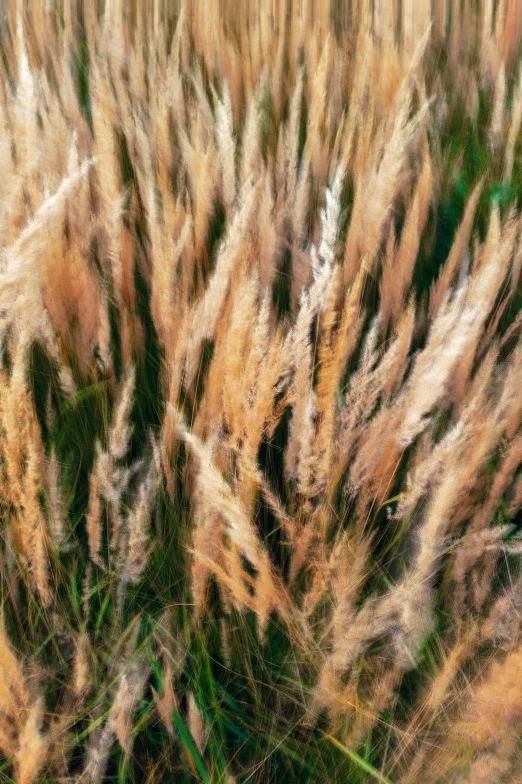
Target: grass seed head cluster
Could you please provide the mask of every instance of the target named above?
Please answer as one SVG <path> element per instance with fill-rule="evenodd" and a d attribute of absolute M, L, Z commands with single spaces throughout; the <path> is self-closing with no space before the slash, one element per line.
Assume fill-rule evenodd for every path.
<path fill-rule="evenodd" d="M 522 13 L 517 2 L 341 2 L 158 2 L 153 4 L 65 0 L 56 4 L 4 3 L 0 39 L 0 601 L 0 777 L 7 782 L 348 782 L 522 782 L 522 540 L 520 536 L 522 501 L 522 142 Z"/>

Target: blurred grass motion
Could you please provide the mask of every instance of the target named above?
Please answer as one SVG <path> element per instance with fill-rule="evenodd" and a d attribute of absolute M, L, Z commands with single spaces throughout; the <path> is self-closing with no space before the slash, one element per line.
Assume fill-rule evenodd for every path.
<path fill-rule="evenodd" d="M 318 2 L 60 2 L 2 3 L 0 39 L 0 337 L 0 782 L 278 783 L 522 783 L 522 574 L 522 386 L 521 5 L 513 0 Z"/>

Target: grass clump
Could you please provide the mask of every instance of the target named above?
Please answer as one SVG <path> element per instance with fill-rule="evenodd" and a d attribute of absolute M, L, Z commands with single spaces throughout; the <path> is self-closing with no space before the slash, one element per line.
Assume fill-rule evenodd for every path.
<path fill-rule="evenodd" d="M 7 782 L 212 782 L 481 783 L 522 781 L 521 476 L 522 455 L 521 238 L 521 21 L 515 3 L 457 5 L 406 3 L 395 16 L 389 4 L 288 4 L 288 8 L 222 3 L 156 4 L 149 13 L 139 4 L 67 2 L 60 6 L 9 4 L 2 22 L 0 72 L 0 244 L 0 512 L 0 780 Z"/>

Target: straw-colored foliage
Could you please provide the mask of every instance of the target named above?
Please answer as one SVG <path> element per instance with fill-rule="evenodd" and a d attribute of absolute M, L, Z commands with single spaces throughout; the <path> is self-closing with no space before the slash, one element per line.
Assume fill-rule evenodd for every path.
<path fill-rule="evenodd" d="M 0 63 L 0 506 L 1 510 L 0 779 L 7 782 L 365 782 L 522 782 L 522 586 L 520 529 L 522 445 L 522 211 L 520 4 L 511 0 L 451 2 L 423 2 L 160 2 L 52 2 L 10 3 L 2 19 Z"/>

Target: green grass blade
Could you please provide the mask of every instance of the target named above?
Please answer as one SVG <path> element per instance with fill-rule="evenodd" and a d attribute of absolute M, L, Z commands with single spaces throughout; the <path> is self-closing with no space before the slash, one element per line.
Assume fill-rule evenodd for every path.
<path fill-rule="evenodd" d="M 323 736 L 328 740 L 348 757 L 363 770 L 382 784 L 393 784 L 393 782 L 378 771 L 369 763 L 355 752 L 352 751 L 334 737 L 330 735 Z"/>
<path fill-rule="evenodd" d="M 173 716 L 176 727 L 186 751 L 197 769 L 204 784 L 212 784 L 205 767 L 191 734 L 185 724 L 179 712 L 174 707 L 173 712 Z"/>

